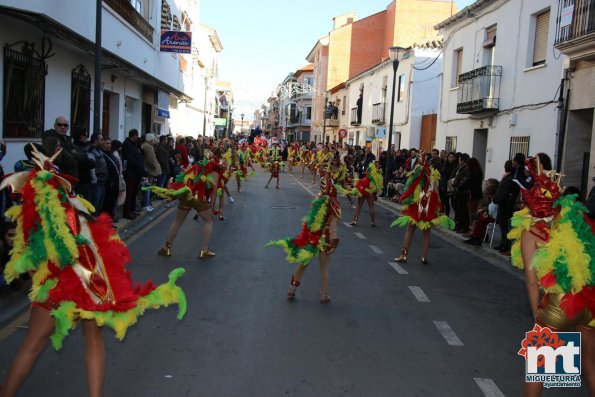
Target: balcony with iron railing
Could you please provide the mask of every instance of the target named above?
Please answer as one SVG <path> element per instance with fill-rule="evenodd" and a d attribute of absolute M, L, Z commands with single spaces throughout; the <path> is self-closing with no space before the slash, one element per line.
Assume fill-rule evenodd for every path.
<path fill-rule="evenodd" d="M 458 76 L 458 81 L 459 87 L 457 105 L 457 113 L 468 114 L 480 113 L 497 111 L 499 108 L 499 100 L 500 86 L 502 71 L 502 66 L 487 65 L 462 74 Z"/>
<path fill-rule="evenodd" d="M 118 14 L 144 37 L 151 42 L 153 42 L 153 38 L 154 28 L 150 24 L 132 5 L 129 0 L 103 0 L 105 4 L 106 4 Z"/>
<path fill-rule="evenodd" d="M 358 117 L 358 107 L 353 107 L 355 108 L 351 108 L 350 113 L 350 125 L 356 126 L 361 124 L 361 120 Z"/>
<path fill-rule="evenodd" d="M 386 123 L 385 122 L 385 104 L 383 103 L 377 103 L 372 105 L 372 123 L 381 125 Z"/>
<path fill-rule="evenodd" d="M 592 53 L 595 46 L 595 0 L 559 0 L 558 10 L 558 14 L 556 22 L 556 32 L 555 47 L 559 49 L 564 53 L 572 57 L 579 56 L 583 53 Z"/>

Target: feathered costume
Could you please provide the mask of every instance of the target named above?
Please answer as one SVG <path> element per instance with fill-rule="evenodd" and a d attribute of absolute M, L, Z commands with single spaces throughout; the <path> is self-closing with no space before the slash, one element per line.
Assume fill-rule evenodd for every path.
<path fill-rule="evenodd" d="M 267 162 L 266 164 L 270 172 L 272 177 L 277 178 L 279 177 L 280 168 L 283 164 L 281 157 L 279 148 L 275 146 L 271 148 L 267 157 Z"/>
<path fill-rule="evenodd" d="M 331 230 L 331 217 L 341 218 L 341 210 L 340 205 L 337 199 L 337 190 L 333 182 L 328 173 L 321 178 L 321 191 L 317 198 L 312 201 L 310 211 L 307 216 L 303 219 L 302 230 L 300 234 L 294 238 L 287 237 L 279 240 L 272 240 L 265 247 L 278 246 L 283 248 L 287 255 L 286 260 L 291 263 L 297 263 L 303 266 L 307 266 L 314 258 L 322 252 L 332 252 L 338 245 L 339 241 L 336 236 L 336 230 Z"/>
<path fill-rule="evenodd" d="M 512 219 L 512 229 L 507 236 L 514 241 L 511 252 L 513 265 L 521 269 L 525 266 L 522 259 L 520 240 L 523 232 L 527 231 L 536 235 L 544 241 L 534 253 L 530 266 L 535 269 L 540 284 L 546 292 L 545 299 L 540 305 L 540 310 L 554 302 L 570 320 L 581 318 L 590 320 L 589 327 L 595 327 L 595 256 L 595 225 L 591 225 L 586 215 L 586 208 L 572 195 L 560 197 L 560 175 L 552 171 L 543 171 L 537 158 L 529 158 L 526 163 L 534 183 L 532 189 L 520 189 L 527 205 L 521 210 L 516 212 Z"/>
<path fill-rule="evenodd" d="M 221 176 L 224 172 L 224 167 L 220 165 L 217 157 L 212 157 L 211 160 L 204 160 L 196 163 L 176 176 L 175 180 L 171 183 L 168 188 L 161 188 L 156 186 L 152 186 L 145 188 L 162 197 L 172 200 L 178 199 L 180 203 L 179 208 L 184 209 L 195 208 L 198 212 L 209 208 L 209 201 L 212 195 L 213 189 L 217 189 L 219 195 L 220 185 L 222 180 Z M 213 172 L 220 174 L 217 181 L 213 176 Z"/>
<path fill-rule="evenodd" d="M 383 188 L 383 176 L 379 171 L 376 166 L 376 162 L 371 162 L 369 165 L 364 178 L 357 180 L 353 189 L 351 190 L 346 190 L 340 187 L 337 188 L 341 193 L 345 194 L 349 194 L 360 197 L 369 197 L 377 194 L 381 192 Z"/>
<path fill-rule="evenodd" d="M 414 170 L 409 173 L 405 188 L 405 192 L 401 195 L 400 200 L 403 205 L 402 210 L 403 215 L 392 222 L 391 227 L 396 226 L 404 227 L 408 224 L 412 224 L 421 230 L 426 230 L 436 225 L 440 225 L 447 229 L 454 229 L 454 221 L 445 215 L 440 215 L 442 208 L 442 204 L 437 189 L 441 177 L 439 171 L 429 165 L 427 161 L 423 160 L 422 162 L 418 163 Z"/>
<path fill-rule="evenodd" d="M 114 231 L 111 218 L 105 213 L 96 218 L 90 215 L 94 210 L 91 204 L 79 197 L 70 195 L 71 187 L 67 176 L 56 172 L 52 163 L 60 152 L 49 159 L 34 148 L 33 154 L 36 167 L 29 171 L 12 174 L 5 178 L 0 188 L 10 187 L 22 195 L 22 204 L 11 207 L 6 214 L 17 222 L 16 234 L 10 260 L 3 273 L 8 283 L 24 273 L 32 273 L 32 290 L 28 296 L 34 305 L 47 309 L 55 319 L 55 331 L 51 338 L 54 349 L 61 349 L 63 340 L 81 319 L 92 320 L 100 326 L 106 325 L 114 329 L 117 338 L 122 340 L 128 328 L 135 323 L 148 307 L 154 309 L 172 304 L 179 305 L 178 319 L 182 319 L 186 310 L 186 299 L 182 290 L 174 283 L 185 272 L 181 267 L 170 272 L 168 283 L 156 286 L 150 282 L 134 286 L 129 272 L 124 268 L 130 261 L 129 251 Z"/>

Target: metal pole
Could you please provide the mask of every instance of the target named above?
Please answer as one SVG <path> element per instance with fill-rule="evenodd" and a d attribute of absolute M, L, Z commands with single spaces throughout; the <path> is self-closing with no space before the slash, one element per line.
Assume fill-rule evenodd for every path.
<path fill-rule="evenodd" d="M 101 66 L 102 48 L 101 41 L 102 19 L 102 0 L 96 0 L 96 31 L 95 54 L 94 95 L 93 118 L 93 132 L 100 132 L 101 87 Z"/>
<path fill-rule="evenodd" d="M 208 79 L 208 75 L 206 72 L 205 77 L 205 92 L 204 96 L 203 115 L 203 137 L 206 136 L 206 127 L 207 109 L 207 93 L 208 89 L 207 85 Z"/>
<path fill-rule="evenodd" d="M 323 110 L 323 127 L 322 142 L 323 146 L 325 145 L 325 141 L 326 125 L 326 109 L 328 100 L 329 99 L 325 97 L 325 104 Z"/>
<path fill-rule="evenodd" d="M 391 105 L 390 120 L 389 129 L 388 144 L 384 179 L 383 196 L 386 196 L 388 193 L 388 183 L 390 179 L 390 174 L 389 176 L 390 168 L 391 150 L 393 130 L 394 113 L 395 93 L 396 84 L 397 70 L 400 62 L 396 59 L 393 63 L 393 81 L 392 86 Z"/>

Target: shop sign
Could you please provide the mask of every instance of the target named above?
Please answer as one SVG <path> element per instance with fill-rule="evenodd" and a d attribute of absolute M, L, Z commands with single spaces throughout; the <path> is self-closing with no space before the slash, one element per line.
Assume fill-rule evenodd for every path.
<path fill-rule="evenodd" d="M 170 52 L 177 53 L 190 54 L 192 50 L 191 40 L 192 33 L 190 32 L 177 31 L 161 30 L 160 51 L 163 52 Z"/>

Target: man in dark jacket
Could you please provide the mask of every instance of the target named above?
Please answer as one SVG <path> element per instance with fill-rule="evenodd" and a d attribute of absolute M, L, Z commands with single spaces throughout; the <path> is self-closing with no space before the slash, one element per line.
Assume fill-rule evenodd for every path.
<path fill-rule="evenodd" d="M 90 202 L 92 201 L 91 194 L 91 190 L 92 172 L 94 172 L 95 166 L 95 158 L 89 153 L 90 149 L 89 136 L 87 131 L 81 131 L 74 135 L 74 141 L 73 148 L 76 156 L 82 159 L 82 160 L 78 162 L 78 176 L 77 193 Z"/>
<path fill-rule="evenodd" d="M 136 210 L 136 199 L 141 179 L 147 175 L 144 166 L 144 162 L 143 155 L 138 145 L 139 135 L 138 131 L 132 128 L 129 132 L 129 136 L 124 142 L 122 148 L 123 161 L 125 162 L 126 197 L 123 209 L 123 217 L 129 219 L 134 219 L 137 217 Z"/>
<path fill-rule="evenodd" d="M 119 163 L 112 153 L 111 140 L 108 136 L 103 139 L 102 149 L 107 168 L 107 177 L 105 183 L 105 197 L 103 203 L 102 212 L 108 212 L 114 221 L 116 221 L 115 214 L 116 203 L 119 192 L 119 184 L 120 176 Z"/>
<path fill-rule="evenodd" d="M 510 255 L 511 244 L 507 237 L 507 235 L 510 229 L 510 221 L 514 212 L 515 203 L 520 191 L 520 188 L 517 182 L 515 182 L 515 174 L 512 161 L 508 160 L 504 164 L 505 173 L 499 184 L 495 194 L 493 198 L 493 202 L 498 205 L 498 209 L 497 222 L 500 228 L 501 234 L 501 243 L 495 249 L 506 255 Z"/>
<path fill-rule="evenodd" d="M 470 228 L 470 220 L 467 203 L 470 191 L 461 189 L 463 182 L 468 176 L 468 170 L 467 163 L 470 157 L 464 152 L 459 159 L 459 165 L 454 178 L 454 189 L 455 187 L 454 202 L 456 233 L 463 234 L 469 232 Z"/>
<path fill-rule="evenodd" d="M 168 146 L 168 137 L 162 134 L 159 138 L 159 143 L 155 147 L 155 152 L 158 163 L 159 162 L 162 172 L 157 179 L 157 186 L 162 187 L 166 187 L 167 181 L 170 174 L 169 153 Z"/>
<path fill-rule="evenodd" d="M 42 146 L 44 141 L 51 137 L 57 138 L 60 146 L 62 148 L 62 152 L 55 162 L 60 172 L 78 178 L 78 161 L 82 161 L 86 158 L 75 152 L 71 137 L 67 135 L 69 124 L 67 119 L 63 116 L 58 116 L 55 121 L 53 129 L 46 130 L 42 135 Z M 74 181 L 73 186 L 76 190 L 76 184 Z"/>

